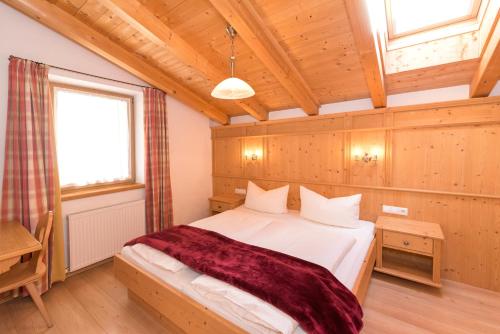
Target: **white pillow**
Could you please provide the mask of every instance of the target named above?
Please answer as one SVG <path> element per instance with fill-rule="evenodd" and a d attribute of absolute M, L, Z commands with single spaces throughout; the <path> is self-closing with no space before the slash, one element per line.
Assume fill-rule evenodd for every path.
<path fill-rule="evenodd" d="M 351 228 L 356 228 L 360 227 L 359 216 L 359 208 L 362 194 L 358 194 L 346 197 L 339 197 L 329 199 L 300 185 L 300 193 L 301 205 L 300 216 L 309 220 L 325 224 Z"/>
<path fill-rule="evenodd" d="M 271 190 L 267 191 L 257 186 L 253 182 L 249 181 L 248 183 L 246 196 L 245 203 L 245 207 L 254 210 L 269 213 L 273 213 L 280 214 L 288 212 L 287 207 L 287 199 L 288 195 L 289 185 Z"/>

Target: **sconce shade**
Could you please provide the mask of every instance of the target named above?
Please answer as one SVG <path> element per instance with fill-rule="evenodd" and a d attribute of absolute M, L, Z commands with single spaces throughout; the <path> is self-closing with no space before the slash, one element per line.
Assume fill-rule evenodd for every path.
<path fill-rule="evenodd" d="M 249 84 L 242 80 L 235 77 L 231 77 L 224 80 L 217 85 L 210 94 L 215 98 L 232 100 L 235 99 L 241 99 L 250 97 L 255 95 L 255 91 L 253 89 Z"/>

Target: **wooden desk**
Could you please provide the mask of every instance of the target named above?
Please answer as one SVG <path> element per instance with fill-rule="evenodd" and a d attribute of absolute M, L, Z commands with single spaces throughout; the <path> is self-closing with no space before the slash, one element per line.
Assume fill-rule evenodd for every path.
<path fill-rule="evenodd" d="M 19 261 L 21 256 L 41 249 L 41 245 L 19 222 L 6 222 L 0 221 L 0 274 L 9 271 L 11 267 Z"/>

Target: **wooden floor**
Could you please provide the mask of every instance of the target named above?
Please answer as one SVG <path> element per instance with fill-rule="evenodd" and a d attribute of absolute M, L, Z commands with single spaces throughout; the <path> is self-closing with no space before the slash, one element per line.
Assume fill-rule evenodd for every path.
<path fill-rule="evenodd" d="M 365 327 L 362 333 L 451 333 L 455 334 L 490 333 L 500 333 L 500 294 L 448 281 L 444 281 L 444 288 L 440 291 L 379 274 L 374 274 L 365 305 Z M 0 305 L 0 334 L 20 333 L 87 333 L 165 333 L 164 328 L 138 305 L 128 300 L 126 289 L 114 278 L 111 263 L 107 263 L 98 267 L 69 278 L 64 283 L 56 284 L 43 298 L 55 324 L 53 328 L 47 329 L 40 315 L 29 298 L 25 298 L 8 302 Z"/>

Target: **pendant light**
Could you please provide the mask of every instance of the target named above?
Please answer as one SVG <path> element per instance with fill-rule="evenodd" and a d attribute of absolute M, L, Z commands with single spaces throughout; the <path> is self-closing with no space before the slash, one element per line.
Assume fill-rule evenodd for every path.
<path fill-rule="evenodd" d="M 222 81 L 215 87 L 211 93 L 212 97 L 220 99 L 230 99 L 228 100 L 248 98 L 256 94 L 253 88 L 249 84 L 242 80 L 234 76 L 235 63 L 234 48 L 234 39 L 237 33 L 232 26 L 228 25 L 226 28 L 226 32 L 227 32 L 231 40 L 231 55 L 229 59 L 231 75 L 232 76 Z"/>

